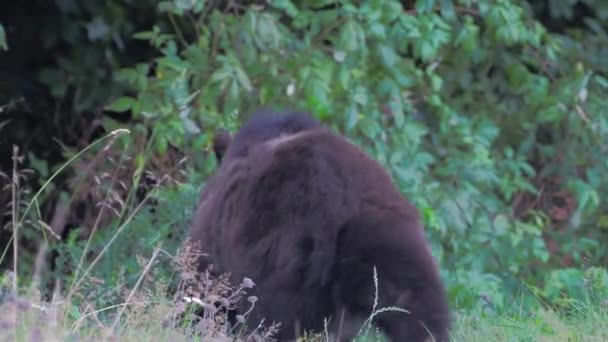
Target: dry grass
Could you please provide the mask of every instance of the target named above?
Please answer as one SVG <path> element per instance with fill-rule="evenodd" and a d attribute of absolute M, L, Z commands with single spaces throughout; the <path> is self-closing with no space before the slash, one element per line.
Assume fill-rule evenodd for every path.
<path fill-rule="evenodd" d="M 101 251 L 85 264 L 85 260 L 92 237 L 110 200 L 116 197 L 111 185 L 100 206 L 98 215 L 70 282 L 64 290 L 58 282 L 51 300 L 44 302 L 37 289 L 39 284 L 35 280 L 26 286 L 19 277 L 21 266 L 19 245 L 20 233 L 32 209 L 38 209 L 38 199 L 56 176 L 92 147 L 103 143 L 102 151 L 108 149 L 119 136 L 129 132 L 125 130 L 117 130 L 99 139 L 72 157 L 49 178 L 27 203 L 22 203 L 20 181 L 22 174 L 19 165 L 23 159 L 15 146 L 13 174 L 11 181 L 12 205 L 10 226 L 12 233 L 9 243 L 13 248 L 12 270 L 0 276 L 0 341 L 26 341 L 83 340 L 119 340 L 137 338 L 151 341 L 158 340 L 230 340 L 265 341 L 270 339 L 276 327 L 271 325 L 268 330 L 261 326 L 252 333 L 238 337 L 239 323 L 233 328 L 226 324 L 225 308 L 234 306 L 244 289 L 254 284 L 247 279 L 236 289 L 229 285 L 225 276 L 214 280 L 207 271 L 201 274 L 195 272 L 195 262 L 199 252 L 187 243 L 176 258 L 157 246 L 148 260 L 138 260 L 142 267 L 141 274 L 132 288 L 118 288 L 123 295 L 113 300 L 114 304 L 103 307 L 95 307 L 97 296 L 105 296 L 103 280 L 92 277 L 91 271 L 108 252 L 112 244 L 120 239 L 121 234 L 129 225 L 147 201 L 152 191 L 130 211 L 120 210 L 120 224 L 113 234 L 105 243 Z M 167 298 L 168 289 L 166 285 L 155 281 L 152 275 L 160 258 L 169 258 L 178 272 L 180 284 L 173 299 Z M 39 259 L 44 259 L 48 248 L 46 239 L 40 246 Z M 33 274 L 41 274 L 47 263 L 36 263 Z M 205 308 L 203 317 L 192 314 L 193 308 Z M 154 187 L 160 186 L 169 176 L 167 172 Z M 0 261 L 4 259 L 9 246 L 4 246 Z M 195 305 L 186 305 L 184 298 Z M 255 298 L 250 298 L 251 305 L 255 305 Z M 240 322 L 245 320 L 245 316 L 238 316 Z M 169 171 L 175 171 L 181 162 Z M 108 177 L 115 183 L 117 177 Z M 123 203 L 133 194 L 129 193 Z"/>
<path fill-rule="evenodd" d="M 60 295 L 63 291 L 57 289 L 51 301 L 43 302 L 37 294 L 31 291 L 26 295 L 15 295 L 8 286 L 2 287 L 2 291 L 7 293 L 0 302 L 0 341 L 58 341 L 71 340 L 80 341 L 97 340 L 112 341 L 116 340 L 181 341 L 201 340 L 210 341 L 272 341 L 272 336 L 276 331 L 277 326 L 273 325 L 266 327 L 262 325 L 252 333 L 239 334 L 240 328 L 247 318 L 245 314 L 234 327 L 227 324 L 226 308 L 234 308 L 246 289 L 253 286 L 253 282 L 246 278 L 240 286 L 234 287 L 229 284 L 226 276 L 215 278 L 211 276 L 209 271 L 200 273 L 195 271 L 195 259 L 199 251 L 187 242 L 178 255 L 174 257 L 159 249 L 147 261 L 135 286 L 124 291 L 124 298 L 116 304 L 97 309 L 92 302 L 85 301 L 80 307 Z M 164 284 L 155 282 L 154 278 L 148 276 L 156 260 L 162 256 L 170 258 L 175 268 L 179 271 L 180 283 L 174 299 L 168 298 L 168 289 Z M 84 298 L 84 294 L 80 294 L 72 289 L 68 292 L 72 298 Z M 201 316 L 194 313 L 201 308 L 205 310 Z M 255 306 L 255 297 L 250 297 L 249 302 Z M 2 279 L 10 279 L 10 274 Z"/>
<path fill-rule="evenodd" d="M 225 278 L 214 279 L 206 272 L 197 275 L 190 268 L 184 275 L 179 295 L 190 298 L 193 305 L 167 298 L 165 288 L 158 286 L 155 292 L 147 286 L 145 290 L 133 290 L 125 292 L 128 300 L 114 306 L 97 309 L 85 306 L 77 309 L 57 296 L 48 304 L 41 301 L 33 294 L 26 296 L 5 295 L 0 308 L 0 341 L 129 341 L 133 340 L 162 341 L 273 341 L 272 336 L 276 331 L 276 326 L 258 330 L 252 334 L 237 334 L 240 329 L 226 325 L 226 316 L 216 305 L 232 307 L 240 291 L 251 285 L 247 279 L 236 288 L 230 287 Z M 542 310 L 532 317 L 504 317 L 482 318 L 462 313 L 457 315 L 452 333 L 452 341 L 562 341 L 566 342 L 589 341 L 608 341 L 608 313 L 605 307 L 588 305 L 580 307 L 577 313 L 564 317 L 552 311 Z M 329 341 L 325 333 L 301 338 L 300 342 Z M 209 310 L 201 317 L 194 315 L 192 310 L 201 305 Z M 360 337 L 356 341 L 375 341 L 380 339 L 373 335 Z M 117 313 L 105 318 L 98 317 L 107 310 Z M 9 282 L 5 281 L 5 287 L 0 293 L 10 287 Z M 76 315 L 69 312 L 75 310 L 80 313 Z"/>
<path fill-rule="evenodd" d="M 566 317 L 550 310 L 539 310 L 537 314 L 532 317 L 513 317 L 507 316 L 482 319 L 465 314 L 458 315 L 452 335 L 453 341 L 495 341 L 500 342 L 505 341 L 532 341 L 547 342 L 551 341 L 560 342 L 593 342 L 608 341 L 608 314 L 605 309 L 592 304 L 581 306 L 577 314 Z"/>

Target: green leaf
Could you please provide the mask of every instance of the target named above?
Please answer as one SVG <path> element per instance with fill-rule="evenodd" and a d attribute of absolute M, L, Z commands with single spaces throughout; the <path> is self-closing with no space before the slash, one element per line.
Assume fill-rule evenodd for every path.
<path fill-rule="evenodd" d="M 456 17 L 456 12 L 454 8 L 453 1 L 454 0 L 440 0 L 440 10 L 443 17 L 450 19 L 452 19 Z"/>
<path fill-rule="evenodd" d="M 430 77 L 431 81 L 431 86 L 433 90 L 437 92 L 440 91 L 443 84 L 443 79 L 438 75 L 433 73 Z"/>
<path fill-rule="evenodd" d="M 350 69 L 346 67 L 340 67 L 338 71 L 338 77 L 341 87 L 345 90 L 349 90 L 350 88 L 351 78 Z"/>
<path fill-rule="evenodd" d="M 352 52 L 357 51 L 361 48 L 360 41 L 362 30 L 360 26 L 357 22 L 353 20 L 349 20 L 342 27 L 340 35 L 340 41 L 339 46 L 347 52 Z"/>
<path fill-rule="evenodd" d="M 232 75 L 231 71 L 227 65 L 222 66 L 224 67 L 218 69 L 214 71 L 210 78 L 211 83 L 212 82 L 221 82 L 226 80 Z"/>
<path fill-rule="evenodd" d="M 368 96 L 367 96 L 365 88 L 364 88 L 360 86 L 356 88 L 353 96 L 353 100 L 358 104 L 363 106 L 367 105 L 368 101 Z"/>
<path fill-rule="evenodd" d="M 159 136 L 157 139 L 156 146 L 157 152 L 161 155 L 165 155 L 168 148 L 168 140 L 163 136 Z"/>
<path fill-rule="evenodd" d="M 82 315 L 81 315 L 80 311 L 76 305 L 67 304 L 69 305 L 69 308 L 68 313 L 71 318 L 71 319 L 76 320 L 80 319 Z"/>
<path fill-rule="evenodd" d="M 299 12 L 297 8 L 291 1 L 287 0 L 276 0 L 270 2 L 271 5 L 276 8 L 285 11 L 290 17 L 295 18 L 298 14 Z"/>
<path fill-rule="evenodd" d="M 141 40 L 148 40 L 156 36 L 156 33 L 152 31 L 142 31 L 144 32 L 139 32 L 134 34 L 133 37 L 134 39 Z"/>
<path fill-rule="evenodd" d="M 235 68 L 236 77 L 239 81 L 240 85 L 248 91 L 252 91 L 253 87 L 249 78 L 246 73 L 242 69 L 237 67 L 238 68 Z"/>
<path fill-rule="evenodd" d="M 183 125 L 186 132 L 193 135 L 198 134 L 202 131 L 201 130 L 195 122 L 189 118 L 183 116 L 182 121 Z"/>
<path fill-rule="evenodd" d="M 105 107 L 106 110 L 116 112 L 124 112 L 132 108 L 135 103 L 138 102 L 134 98 L 126 96 L 124 96 L 117 99 L 109 105 Z"/>
<path fill-rule="evenodd" d="M 435 3 L 435 1 L 433 0 L 417 0 L 415 6 L 416 11 L 419 13 L 427 13 L 433 11 Z"/>
<path fill-rule="evenodd" d="M 0 49 L 4 50 L 8 50 L 8 46 L 6 38 L 6 34 L 4 28 L 2 24 L 0 24 Z"/>
<path fill-rule="evenodd" d="M 426 41 L 425 41 L 420 44 L 420 57 L 425 61 L 429 61 L 433 59 L 435 54 L 435 49 L 430 42 Z"/>
<path fill-rule="evenodd" d="M 356 126 L 359 120 L 359 114 L 357 110 L 356 105 L 352 105 L 350 106 L 349 106 L 346 112 L 346 129 L 350 131 L 351 130 Z"/>
<path fill-rule="evenodd" d="M 543 109 L 538 112 L 538 117 L 541 122 L 555 122 L 560 121 L 563 115 L 563 111 L 556 105 L 554 105 L 547 108 Z"/>
<path fill-rule="evenodd" d="M 369 33 L 373 35 L 374 37 L 379 39 L 381 40 L 385 40 L 386 38 L 386 33 L 385 26 L 379 23 L 372 23 L 369 29 Z"/>
<path fill-rule="evenodd" d="M 384 44 L 380 44 L 378 48 L 379 53 L 382 59 L 382 62 L 389 68 L 393 68 L 398 59 L 398 55 L 397 55 L 392 47 L 388 45 Z"/>
<path fill-rule="evenodd" d="M 413 87 L 416 83 L 416 80 L 413 78 L 408 76 L 403 72 L 399 69 L 396 69 L 394 75 L 393 74 L 394 79 L 398 82 L 400 87 L 407 88 Z"/>

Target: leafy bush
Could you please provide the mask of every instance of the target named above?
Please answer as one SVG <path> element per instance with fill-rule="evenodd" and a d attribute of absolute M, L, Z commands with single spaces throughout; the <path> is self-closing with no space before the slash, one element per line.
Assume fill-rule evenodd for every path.
<path fill-rule="evenodd" d="M 79 263 L 85 250 L 91 255 L 100 255 L 103 250 L 103 255 L 92 269 L 87 276 L 103 281 L 103 287 L 110 289 L 116 289 L 120 291 L 125 287 L 133 287 L 141 273 L 142 261 L 150 257 L 155 249 L 160 248 L 174 256 L 184 240 L 192 210 L 192 205 L 198 197 L 198 188 L 184 184 L 177 187 L 163 187 L 151 193 L 151 201 L 157 200 L 155 204 L 143 206 L 131 220 L 127 218 L 119 218 L 114 222 L 115 226 L 100 230 L 96 232 L 94 238 L 89 242 L 78 239 L 79 231 L 73 230 L 69 238 L 63 243 L 54 244 L 54 249 L 58 256 L 56 263 L 56 273 L 52 279 L 62 279 L 66 285 L 73 284 L 78 281 L 83 274 L 83 270 L 76 272 L 79 268 Z M 154 276 L 158 282 L 170 283 L 176 276 L 175 272 L 169 267 L 163 266 L 155 269 Z M 118 294 L 111 291 L 107 295 L 112 297 Z M 103 305 L 109 303 L 98 302 Z"/>
<path fill-rule="evenodd" d="M 183 32 L 164 32 L 157 27 L 134 36 L 149 41 L 160 54 L 154 61 L 118 71 L 116 79 L 131 86 L 136 95 L 117 98 L 106 108 L 120 112 L 129 110 L 135 119 L 134 133 L 153 137 L 149 143 L 159 153 L 166 153 L 170 147 L 190 154 L 198 169 L 210 170 L 209 148 L 214 130 L 219 127 L 234 129 L 248 110 L 257 105 L 293 105 L 307 109 L 359 144 L 390 169 L 399 187 L 420 209 L 450 289 L 451 299 L 461 308 L 489 305 L 498 310 L 509 309 L 512 296 L 522 289 L 522 281 L 542 285 L 546 269 L 559 269 L 565 255 L 571 265 L 581 265 L 584 257 L 597 265 L 608 260 L 607 250 L 599 248 L 608 236 L 604 226 L 607 207 L 601 204 L 599 193 L 608 189 L 607 162 L 597 156 L 606 155 L 608 130 L 606 63 L 587 57 L 602 50 L 600 37 L 585 42 L 577 37 L 597 34 L 584 30 L 569 34 L 551 33 L 534 16 L 531 6 L 525 1 L 416 1 L 413 7 L 399 1 L 341 1 L 340 5 L 314 6 L 302 2 L 283 0 L 264 6 L 239 6 L 223 11 L 201 1 L 175 1 L 160 2 L 159 9 L 190 21 L 191 26 L 179 26 L 195 38 L 185 41 Z M 605 24 L 595 23 L 591 29 L 605 31 Z M 107 121 L 107 130 L 120 125 Z M 558 246 L 548 249 L 548 241 Z"/>
<path fill-rule="evenodd" d="M 89 275 L 109 288 L 133 285 L 138 279 L 142 266 L 137 254 L 150 256 L 159 243 L 173 253 L 181 240 L 200 185 L 216 165 L 210 147 L 214 131 L 219 127 L 235 130 L 251 108 L 261 105 L 296 106 L 307 110 L 363 147 L 390 170 L 399 188 L 419 207 L 455 307 L 490 312 L 521 309 L 511 304 L 520 294 L 523 307 L 534 308 L 541 301 L 567 309 L 591 297 L 584 279 L 592 279 L 594 300 L 605 298 L 605 270 L 585 266 L 608 265 L 608 207 L 600 195 L 607 192 L 608 112 L 608 66 L 606 55 L 608 12 L 605 1 L 410 0 L 328 1 L 217 2 L 172 0 L 134 4 L 110 1 L 100 5 L 77 5 L 67 1 L 59 10 L 65 17 L 79 12 L 78 19 L 62 21 L 62 32 L 38 29 L 58 49 L 65 43 L 73 48 L 52 67 L 37 71 L 41 80 L 61 103 L 72 102 L 75 115 L 104 102 L 115 119 L 105 117 L 102 123 L 106 132 L 127 126 L 132 134 L 93 150 L 105 158 L 89 157 L 71 167 L 74 175 L 71 197 L 93 205 L 107 205 L 97 193 L 116 186 L 117 214 L 103 221 L 103 229 L 96 230 L 95 213 L 76 223 L 77 229 L 64 241 L 51 246 L 59 257 L 53 274 L 68 283 L 78 278 L 80 259 L 87 268 L 98 255 L 103 255 Z M 113 72 L 109 72 L 138 58 L 120 54 L 111 37 L 133 33 L 131 14 L 141 28 L 144 13 L 157 13 L 149 30 L 133 35 L 156 52 L 156 58 Z M 181 185 L 153 191 L 156 202 L 137 207 L 155 179 L 147 176 L 179 168 L 185 156 L 187 170 L 178 176 Z M 43 177 L 58 170 L 30 154 L 29 161 Z M 23 230 L 19 243 L 38 241 L 46 228 Z M 159 267 L 154 274 L 164 281 L 172 278 L 170 267 Z M 78 231 L 94 232 L 89 244 L 78 237 Z M 117 184 L 104 184 L 117 168 Z M 39 199 L 43 203 L 54 190 L 50 186 Z M 31 222 L 37 223 L 43 218 L 30 210 Z M 34 257 L 27 254 L 20 264 L 34 263 Z M 97 304 L 104 305 L 113 301 L 100 296 Z M 0 48 L 6 44 L 0 25 Z M 126 170 L 115 167 L 125 160 Z M 111 73 L 116 83 L 107 84 Z"/>

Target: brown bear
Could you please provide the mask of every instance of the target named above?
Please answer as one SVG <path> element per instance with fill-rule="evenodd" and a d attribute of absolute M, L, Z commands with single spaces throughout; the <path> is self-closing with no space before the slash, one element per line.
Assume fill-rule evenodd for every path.
<path fill-rule="evenodd" d="M 204 188 L 191 225 L 190 238 L 201 243 L 206 256 L 200 259 L 200 271 L 212 263 L 216 271 L 230 273 L 232 280 L 237 282 L 248 276 L 256 283 L 251 292 L 260 298 L 246 320 L 255 328 L 262 320 L 281 323 L 277 338 L 282 341 L 294 339 L 303 332 L 323 332 L 326 327 L 332 337 L 339 340 L 352 340 L 372 311 L 377 290 L 377 308 L 398 307 L 409 312 L 390 311 L 378 313 L 373 322 L 393 341 L 447 341 L 450 322 L 445 289 L 416 210 L 401 194 L 386 171 L 358 147 L 305 113 L 299 112 L 275 112 L 262 108 L 254 113 L 233 138 L 227 133 L 220 134 L 214 149 L 220 165 Z M 374 267 L 377 273 L 377 288 L 373 278 Z"/>

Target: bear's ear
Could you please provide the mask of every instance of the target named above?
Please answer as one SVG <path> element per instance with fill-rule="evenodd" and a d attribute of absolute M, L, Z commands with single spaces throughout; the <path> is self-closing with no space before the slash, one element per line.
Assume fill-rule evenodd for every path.
<path fill-rule="evenodd" d="M 213 141 L 213 149 L 218 163 L 221 162 L 232 139 L 232 137 L 228 131 L 220 129 L 215 134 Z"/>

